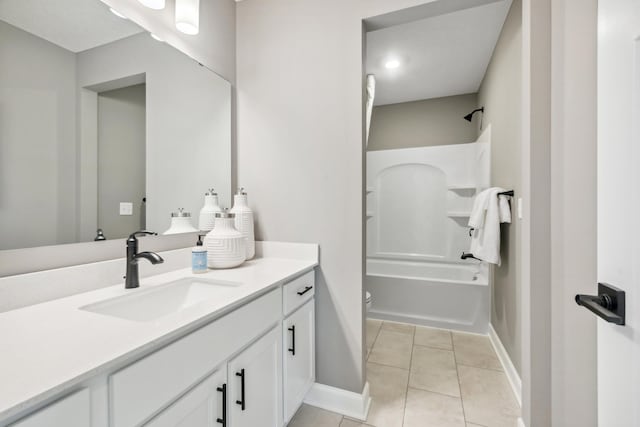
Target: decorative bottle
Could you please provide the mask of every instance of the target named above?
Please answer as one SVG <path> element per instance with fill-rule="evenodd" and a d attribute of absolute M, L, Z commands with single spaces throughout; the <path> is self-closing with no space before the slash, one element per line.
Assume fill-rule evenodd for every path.
<path fill-rule="evenodd" d="M 219 205 L 218 199 L 218 195 L 212 187 L 205 193 L 204 200 L 204 207 L 200 210 L 198 226 L 200 230 L 205 231 L 209 231 L 213 229 L 215 221 L 215 212 L 221 212 L 222 210 Z"/>
<path fill-rule="evenodd" d="M 205 237 L 204 243 L 207 250 L 207 263 L 209 268 L 218 269 L 232 268 L 241 265 L 246 259 L 246 240 L 242 233 L 235 229 L 234 224 L 235 215 L 226 211 L 216 213 L 214 228 Z"/>
<path fill-rule="evenodd" d="M 246 247 L 247 251 L 247 260 L 252 259 L 255 255 L 254 217 L 253 212 L 249 207 L 247 201 L 247 193 L 244 192 L 244 188 L 239 188 L 238 193 L 234 197 L 234 205 L 230 213 L 235 213 L 235 226 L 238 231 L 241 232 L 246 239 L 247 243 Z"/>
<path fill-rule="evenodd" d="M 183 208 L 179 208 L 177 212 L 171 212 L 171 223 L 170 228 L 162 234 L 166 235 L 195 232 L 198 231 L 191 223 L 191 215 L 189 212 L 185 212 Z"/>

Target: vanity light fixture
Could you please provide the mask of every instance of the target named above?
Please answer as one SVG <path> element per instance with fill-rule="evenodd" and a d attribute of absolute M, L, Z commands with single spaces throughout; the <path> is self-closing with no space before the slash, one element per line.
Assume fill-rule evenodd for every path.
<path fill-rule="evenodd" d="M 199 8 L 200 0 L 176 0 L 175 7 L 175 24 L 177 29 L 183 33 L 190 35 L 196 35 L 199 31 Z"/>
<path fill-rule="evenodd" d="M 385 68 L 390 69 L 395 69 L 399 67 L 400 66 L 400 62 L 397 60 L 393 59 L 385 62 Z"/>
<path fill-rule="evenodd" d="M 112 13 L 118 17 L 122 19 L 128 19 L 128 18 L 116 10 L 110 7 L 109 9 L 111 13 Z"/>
<path fill-rule="evenodd" d="M 165 0 L 138 0 L 141 4 L 148 8 L 156 10 L 160 10 L 165 8 Z"/>

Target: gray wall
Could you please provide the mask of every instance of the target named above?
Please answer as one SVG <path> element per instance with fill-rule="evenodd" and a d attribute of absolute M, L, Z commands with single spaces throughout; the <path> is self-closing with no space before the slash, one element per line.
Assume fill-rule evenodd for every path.
<path fill-rule="evenodd" d="M 462 118 L 475 109 L 478 102 L 477 94 L 466 94 L 404 103 L 375 106 L 373 110 L 369 140 L 367 149 L 371 151 L 378 150 L 469 143 L 477 140 L 476 127 Z"/>
<path fill-rule="evenodd" d="M 143 222 L 142 201 L 145 196 L 146 182 L 145 176 L 146 107 L 146 84 L 140 84 L 97 94 L 98 96 L 98 225 L 109 239 L 127 237 L 133 230 L 146 228 Z M 128 202 L 133 204 L 133 215 L 119 215 L 119 202 Z"/>
<path fill-rule="evenodd" d="M 514 0 L 506 20 L 478 94 L 478 106 L 485 106 L 483 124 L 492 126 L 491 157 L 491 185 L 515 190 L 516 198 L 522 196 L 521 176 L 522 112 L 522 0 Z M 520 244 L 521 224 L 516 215 L 516 207 L 514 202 L 512 223 L 501 225 L 502 237 L 501 243 L 502 257 L 502 265 L 493 269 L 491 322 L 518 372 L 521 372 L 522 362 L 521 335 L 521 281 L 519 275 L 521 251 Z"/>
<path fill-rule="evenodd" d="M 351 1 L 337 0 L 318 1 L 248 0 L 237 3 L 237 70 L 238 183 L 248 189 L 251 205 L 256 211 L 258 237 L 262 239 L 320 243 L 321 252 L 317 288 L 317 378 L 318 382 L 360 393 L 364 384 L 363 297 L 362 279 L 363 275 L 363 99 L 363 32 L 362 19 L 427 2 L 414 0 L 355 0 Z"/>
<path fill-rule="evenodd" d="M 70 242 L 75 241 L 75 98 L 75 55 L 55 45 L 10 25 L 0 21 L 0 110 L 0 249 Z M 42 69 L 42 63 L 47 63 L 47 70 Z M 15 227 L 16 222 L 28 227 Z M 34 190 L 24 191 L 25 186 Z"/>

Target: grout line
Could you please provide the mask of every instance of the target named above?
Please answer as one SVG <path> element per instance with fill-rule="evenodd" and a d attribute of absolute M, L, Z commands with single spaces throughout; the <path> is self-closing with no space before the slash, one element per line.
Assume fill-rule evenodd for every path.
<path fill-rule="evenodd" d="M 461 399 L 461 396 L 455 396 L 449 395 L 444 393 L 431 390 L 429 390 L 414 386 L 409 386 L 408 389 L 430 393 L 455 399 Z"/>
<path fill-rule="evenodd" d="M 453 338 L 453 333 L 454 332 L 450 331 L 452 342 L 453 352 L 456 371 L 456 374 L 458 382 L 460 394 L 460 401 L 462 409 L 463 415 L 464 421 L 465 419 L 465 425 L 468 421 L 466 415 L 464 401 L 462 393 L 462 389 L 458 367 L 457 359 L 455 349 L 455 344 Z"/>
<path fill-rule="evenodd" d="M 411 345 L 411 352 L 409 366 L 409 371 L 407 381 L 407 386 L 405 390 L 404 401 L 404 405 L 402 415 L 402 426 L 404 427 L 405 421 L 406 410 L 408 397 L 409 385 L 411 377 L 411 369 L 413 361 L 413 353 L 415 338 L 415 327 L 414 327 L 412 336 Z"/>
<path fill-rule="evenodd" d="M 398 369 L 406 371 L 410 371 L 410 368 L 406 368 L 382 363 L 370 361 L 366 362 L 369 364 L 371 364 Z"/>
<path fill-rule="evenodd" d="M 414 346 L 422 347 L 432 349 L 440 350 L 445 351 L 449 351 L 453 352 L 453 346 L 449 349 L 450 348 L 445 348 L 432 346 L 421 344 L 415 344 L 414 342 Z"/>
<path fill-rule="evenodd" d="M 456 364 L 460 366 L 470 367 L 473 368 L 486 370 L 496 372 L 504 373 L 506 374 L 504 370 L 502 369 L 498 369 L 483 367 L 472 365 L 465 363 L 461 363 L 457 362 Z"/>

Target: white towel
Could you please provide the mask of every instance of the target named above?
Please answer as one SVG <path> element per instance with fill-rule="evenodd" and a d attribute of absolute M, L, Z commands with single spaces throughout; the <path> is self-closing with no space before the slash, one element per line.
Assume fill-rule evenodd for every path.
<path fill-rule="evenodd" d="M 500 248 L 500 223 L 511 223 L 511 213 L 508 196 L 498 196 L 498 193 L 507 191 L 498 187 L 493 187 L 482 192 L 476 196 L 468 225 L 474 229 L 471 240 L 470 251 L 474 257 L 484 261 L 498 265 L 501 265 Z"/>

